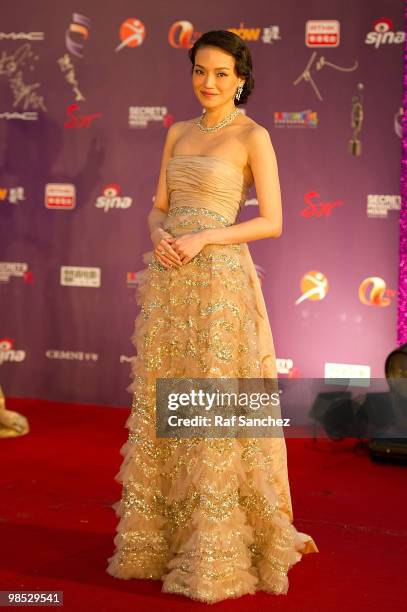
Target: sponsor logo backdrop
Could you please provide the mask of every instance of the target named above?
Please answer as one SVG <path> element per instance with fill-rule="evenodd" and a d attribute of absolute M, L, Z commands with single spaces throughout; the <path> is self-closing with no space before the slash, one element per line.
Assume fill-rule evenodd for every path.
<path fill-rule="evenodd" d="M 283 237 L 249 243 L 268 307 L 281 377 L 383 376 L 384 358 L 396 346 L 403 49 L 404 36 L 403 5 L 397 0 L 358 2 L 335 0 L 327 11 L 325 1 L 272 3 L 262 0 L 249 6 L 229 0 L 190 5 L 184 2 L 57 3 L 47 0 L 28 3 L 17 0 L 3 11 L 0 35 L 0 383 L 6 395 L 128 406 L 129 365 L 135 351 L 130 341 L 138 308 L 134 298 L 138 275 L 152 250 L 145 219 L 152 205 L 166 131 L 173 122 L 200 115 L 202 110 L 192 92 L 188 49 L 200 34 L 211 29 L 230 29 L 247 41 L 253 55 L 256 89 L 243 111 L 268 129 L 278 158 L 284 215 Z M 257 215 L 257 196 L 252 188 L 238 221 Z"/>

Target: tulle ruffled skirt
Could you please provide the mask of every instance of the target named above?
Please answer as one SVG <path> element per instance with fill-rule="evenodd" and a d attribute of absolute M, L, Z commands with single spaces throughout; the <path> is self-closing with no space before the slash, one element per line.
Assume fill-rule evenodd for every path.
<path fill-rule="evenodd" d="M 287 470 L 285 438 L 201 438 L 191 439 L 157 438 L 156 433 L 155 378 L 277 378 L 273 340 L 260 284 L 247 244 L 229 245 L 207 245 L 191 262 L 180 268 L 166 269 L 153 258 L 140 274 L 136 297 L 141 310 L 137 317 L 132 338 L 137 354 L 132 363 L 130 391 L 132 395 L 131 413 L 125 423 L 130 435 L 120 451 L 124 459 L 115 480 L 122 484 L 122 497 L 113 506 L 118 518 L 114 553 L 108 560 L 107 573 L 122 579 L 147 578 L 161 580 L 163 593 L 179 593 L 196 600 L 212 603 L 261 590 L 276 594 L 288 593 L 288 570 L 307 553 L 319 551 L 311 536 L 297 531 L 294 526 Z M 183 232 L 222 225 L 222 218 L 199 211 L 191 218 L 191 210 L 184 218 L 181 210 L 167 220 L 167 229 L 175 236 Z"/>

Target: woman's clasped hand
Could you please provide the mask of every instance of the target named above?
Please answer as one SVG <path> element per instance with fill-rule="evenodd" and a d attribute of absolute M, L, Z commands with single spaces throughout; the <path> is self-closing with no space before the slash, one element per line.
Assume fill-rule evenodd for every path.
<path fill-rule="evenodd" d="M 156 257 L 164 267 L 169 268 L 174 267 L 180 267 L 193 259 L 202 249 L 207 244 L 205 231 L 182 235 L 176 238 L 162 228 L 157 228 L 150 236 L 154 246 L 154 253 Z"/>

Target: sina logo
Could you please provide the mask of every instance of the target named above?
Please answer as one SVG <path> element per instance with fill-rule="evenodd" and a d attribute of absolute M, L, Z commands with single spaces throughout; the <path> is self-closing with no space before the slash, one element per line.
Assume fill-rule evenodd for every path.
<path fill-rule="evenodd" d="M 124 196 L 120 195 L 120 185 L 113 183 L 106 185 L 103 191 L 103 195 L 97 198 L 96 205 L 97 208 L 102 208 L 106 212 L 112 209 L 126 209 L 130 207 L 133 201 L 130 196 Z"/>
<path fill-rule="evenodd" d="M 0 365 L 6 362 L 19 362 L 24 360 L 26 355 L 25 351 L 21 350 L 17 350 L 13 348 L 14 339 L 8 337 L 0 338 Z"/>
<path fill-rule="evenodd" d="M 399 44 L 404 43 L 405 35 L 404 31 L 394 31 L 394 28 L 392 20 L 385 18 L 379 18 L 373 24 L 373 31 L 368 32 L 366 36 L 365 43 L 369 45 L 373 45 L 376 49 L 383 44 Z"/>

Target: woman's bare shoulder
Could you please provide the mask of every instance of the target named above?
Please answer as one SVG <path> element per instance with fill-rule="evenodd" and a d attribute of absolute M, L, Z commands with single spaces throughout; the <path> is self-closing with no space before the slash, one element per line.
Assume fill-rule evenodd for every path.
<path fill-rule="evenodd" d="M 247 127 L 249 132 L 258 132 L 258 133 L 268 131 L 266 128 L 251 118 L 246 115 L 242 115 L 242 120 L 241 125 Z"/>
<path fill-rule="evenodd" d="M 185 120 L 177 121 L 171 124 L 168 131 L 168 135 L 171 141 L 174 142 L 184 134 L 192 125 L 194 120 L 192 119 L 190 120 Z"/>
<path fill-rule="evenodd" d="M 175 129 L 175 131 L 179 131 L 185 129 L 190 126 L 197 121 L 201 117 L 197 117 L 192 119 L 182 120 L 172 123 L 170 127 Z"/>

